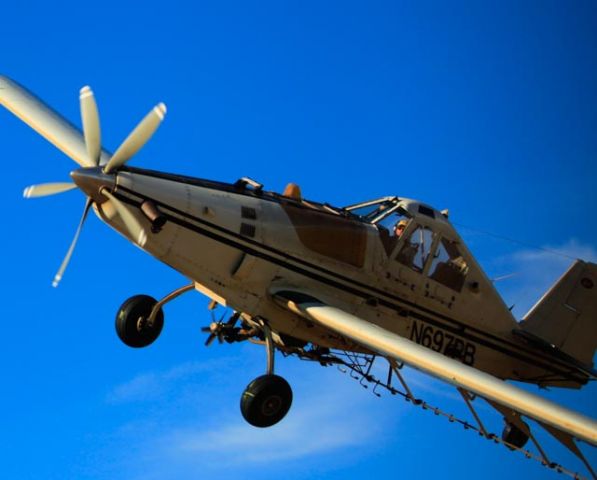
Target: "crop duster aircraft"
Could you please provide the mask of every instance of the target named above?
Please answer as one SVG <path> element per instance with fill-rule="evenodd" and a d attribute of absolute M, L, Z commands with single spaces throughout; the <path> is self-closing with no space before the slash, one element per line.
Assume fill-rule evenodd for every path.
<path fill-rule="evenodd" d="M 580 388 L 597 377 L 592 362 L 597 342 L 597 265 L 578 260 L 518 323 L 450 222 L 447 211 L 439 211 L 420 201 L 391 196 L 340 208 L 303 199 L 299 187 L 291 183 L 282 194 L 266 191 L 261 184 L 247 177 L 230 184 L 130 167 L 128 162 L 157 129 L 167 110 L 163 104 L 156 105 L 112 155 L 101 147 L 98 109 L 89 86 L 79 92 L 83 133 L 15 81 L 0 76 L 0 103 L 75 161 L 80 167 L 69 174 L 74 182 L 35 185 L 25 189 L 25 197 L 40 197 L 79 188 L 87 198 L 74 239 L 54 281 L 59 283 L 89 211 L 140 248 L 188 278 L 190 282 L 159 301 L 141 294 L 124 301 L 116 316 L 116 330 L 121 340 L 130 347 L 146 347 L 159 336 L 164 321 L 162 307 L 179 295 L 195 289 L 211 298 L 210 309 L 220 304 L 232 310 L 229 316 L 206 326 L 207 346 L 215 340 L 230 342 L 250 341 L 266 345 L 267 372 L 249 383 L 241 398 L 241 413 L 252 426 L 268 427 L 282 420 L 292 404 L 292 391 L 286 380 L 274 374 L 274 351 L 347 369 L 362 382 L 402 394 L 410 403 L 427 408 L 514 450 L 521 450 L 530 438 L 540 453 L 536 456 L 543 464 L 564 472 L 565 468 L 550 461 L 525 420 L 532 419 L 582 460 L 593 478 L 597 478 L 576 442 L 597 445 L 597 422 L 505 381 L 512 380 L 547 387 Z M 400 372 L 405 364 L 456 386 L 476 421 L 470 424 L 432 407 L 415 396 Z M 488 432 L 472 400 L 482 397 L 504 417 L 505 427 L 501 437 Z M 388 360 L 387 381 L 372 375 L 375 358 Z"/>

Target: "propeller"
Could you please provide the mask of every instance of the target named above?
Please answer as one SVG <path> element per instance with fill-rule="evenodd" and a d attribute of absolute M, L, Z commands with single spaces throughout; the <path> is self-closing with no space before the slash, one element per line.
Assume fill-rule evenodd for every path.
<path fill-rule="evenodd" d="M 71 182 L 58 182 L 56 183 L 48 183 L 35 185 L 25 188 L 23 194 L 24 198 L 32 198 L 48 196 L 65 192 L 73 189 L 77 187 L 77 185 Z"/>
<path fill-rule="evenodd" d="M 210 334 L 206 340 L 204 346 L 208 347 L 212 344 L 215 339 L 218 338 L 220 345 L 223 341 L 221 337 L 222 336 L 217 333 L 218 323 L 216 322 L 212 322 L 209 326 L 200 328 L 202 329 L 200 330 L 205 333 L 210 333 Z"/>
<path fill-rule="evenodd" d="M 92 204 L 92 200 L 88 198 L 85 205 L 83 213 L 79 222 L 79 224 L 69 248 L 66 255 L 61 264 L 59 269 L 54 278 L 52 285 L 53 287 L 57 287 L 61 279 L 73 253 L 82 229 L 84 223 L 87 217 L 90 208 Z"/>
<path fill-rule="evenodd" d="M 101 144 L 101 133 L 98 109 L 93 92 L 89 86 L 81 88 L 79 98 L 84 141 L 87 153 L 89 166 L 76 171 L 71 174 L 76 183 L 66 182 L 47 183 L 29 186 L 24 191 L 24 198 L 35 198 L 58 194 L 80 187 L 88 197 L 74 237 L 55 277 L 52 286 L 57 287 L 70 261 L 89 211 L 94 202 L 99 201 L 99 194 L 107 199 L 113 206 L 130 236 L 139 246 L 144 246 L 147 240 L 147 233 L 139 221 L 129 209 L 109 191 L 107 185 L 100 185 L 99 191 L 95 191 L 90 187 L 95 187 L 103 182 L 115 185 L 115 179 L 109 177 L 110 173 L 114 175 L 124 165 L 143 147 L 156 131 L 164 118 L 166 111 L 166 107 L 162 102 L 155 106 L 138 124 L 122 143 L 104 167 L 100 175 L 97 171 L 99 166 L 102 149 Z M 71 158 L 76 159 L 72 154 Z"/>
<path fill-rule="evenodd" d="M 84 86 L 80 91 L 79 97 L 82 123 L 85 143 L 89 159 L 93 165 L 98 166 L 101 152 L 101 137 L 99 119 L 99 115 L 93 92 L 89 86 Z"/>
<path fill-rule="evenodd" d="M 100 192 L 109 199 L 119 214 L 125 226 L 131 235 L 140 246 L 144 245 L 147 239 L 147 233 L 134 215 L 126 208 L 124 204 L 113 195 L 106 189 L 104 189 Z"/>
<path fill-rule="evenodd" d="M 212 310 L 212 321 L 209 326 L 200 328 L 202 332 L 210 334 L 205 342 L 205 346 L 209 347 L 217 337 L 219 343 L 222 344 L 226 337 L 233 329 L 237 321 L 240 316 L 240 312 L 233 313 L 227 321 L 223 323 L 223 320 L 227 312 L 224 312 L 219 321 L 215 321 L 215 316 Z"/>
<path fill-rule="evenodd" d="M 123 142 L 104 168 L 104 173 L 109 173 L 122 166 L 144 146 L 144 145 L 155 132 L 164 118 L 166 111 L 166 107 L 164 103 L 159 103 L 149 112 L 131 133 Z"/>

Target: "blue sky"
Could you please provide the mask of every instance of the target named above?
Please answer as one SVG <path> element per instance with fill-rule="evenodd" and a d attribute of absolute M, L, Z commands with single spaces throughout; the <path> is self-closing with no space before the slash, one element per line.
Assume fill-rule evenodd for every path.
<path fill-rule="evenodd" d="M 78 90 L 91 84 L 99 103 L 104 147 L 114 150 L 142 116 L 159 100 L 169 107 L 164 125 L 131 163 L 138 166 L 228 181 L 247 175 L 280 192 L 288 181 L 298 182 L 307 198 L 343 205 L 388 194 L 417 198 L 451 211 L 451 217 L 491 278 L 516 273 L 497 285 L 520 317 L 570 263 L 566 258 L 528 247 L 534 245 L 596 262 L 597 54 L 597 6 L 592 2 L 258 2 L 96 2 L 10 2 L 2 7 L 0 72 L 21 82 L 79 125 Z M 554 473 L 387 395 L 379 400 L 341 372 L 287 359 L 278 362 L 278 370 L 292 383 L 296 401 L 288 417 L 275 428 L 261 432 L 245 425 L 238 410 L 238 397 L 248 382 L 264 370 L 264 351 L 252 345 L 214 346 L 205 350 L 199 328 L 210 321 L 205 299 L 194 293 L 166 307 L 166 326 L 161 338 L 149 349 L 134 352 L 119 343 L 113 328 L 114 313 L 123 300 L 138 292 L 160 297 L 186 280 L 132 246 L 91 217 L 61 287 L 53 289 L 50 282 L 69 244 L 84 203 L 79 191 L 32 202 L 21 199 L 22 188 L 33 183 L 67 180 L 74 163 L 6 111 L 0 109 L 0 129 L 5 185 L 0 194 L 4 212 L 0 240 L 4 254 L 4 315 L 0 359 L 4 388 L 0 400 L 0 477 L 36 479 L 70 478 L 101 479 L 247 478 L 356 478 L 386 475 L 423 478 L 454 477 L 483 470 L 489 478 L 556 478 Z M 463 412 L 451 389 L 410 372 L 420 396 L 449 410 Z M 549 397 L 596 417 L 595 386 L 577 392 L 548 392 Z M 579 470 L 578 463 L 547 438 L 555 459 Z M 479 230 L 518 240 L 515 244 L 482 234 Z M 585 448 L 595 463 L 595 452 Z"/>

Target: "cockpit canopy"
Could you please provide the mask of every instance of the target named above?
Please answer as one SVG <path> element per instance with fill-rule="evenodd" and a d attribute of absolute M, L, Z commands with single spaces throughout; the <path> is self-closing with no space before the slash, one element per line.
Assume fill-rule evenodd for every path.
<path fill-rule="evenodd" d="M 381 241 L 388 256 L 394 261 L 455 291 L 461 291 L 469 268 L 459 245 L 459 238 L 447 220 L 447 212 L 439 212 L 431 207 L 413 200 L 394 197 L 381 198 L 348 206 L 343 209 L 361 220 L 377 227 Z"/>
<path fill-rule="evenodd" d="M 412 218 L 419 215 L 424 215 L 432 219 L 447 218 L 447 211 L 439 212 L 431 207 L 414 200 L 392 196 L 376 199 L 347 206 L 342 209 L 357 216 L 362 220 L 372 224 L 387 226 L 387 219 L 397 214 L 403 217 Z"/>

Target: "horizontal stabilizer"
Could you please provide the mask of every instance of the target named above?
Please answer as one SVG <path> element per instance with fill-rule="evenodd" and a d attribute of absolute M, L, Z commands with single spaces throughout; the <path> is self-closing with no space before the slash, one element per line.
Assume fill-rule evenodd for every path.
<path fill-rule="evenodd" d="M 83 135 L 80 130 L 29 91 L 11 79 L 0 75 L 0 103 L 20 119 L 36 131 L 82 167 L 96 166 L 89 159 Z M 102 149 L 100 164 L 106 164 L 110 157 L 109 153 Z"/>
<path fill-rule="evenodd" d="M 591 366 L 593 362 L 593 357 L 597 344 L 597 264 L 577 260 L 569 269 L 548 291 L 526 315 L 520 325 L 523 330 L 545 341 L 561 351 L 585 365 Z"/>

